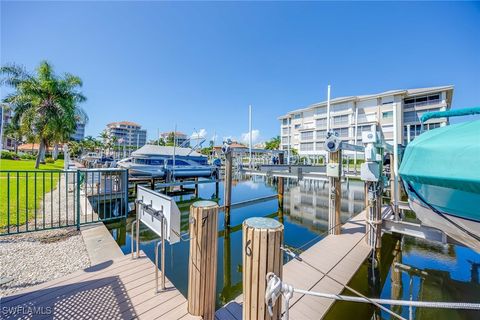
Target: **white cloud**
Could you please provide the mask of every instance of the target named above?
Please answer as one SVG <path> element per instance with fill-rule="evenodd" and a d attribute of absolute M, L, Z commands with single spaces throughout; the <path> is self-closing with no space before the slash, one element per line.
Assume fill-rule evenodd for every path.
<path fill-rule="evenodd" d="M 198 131 L 193 132 L 190 137 L 191 140 L 196 140 L 203 139 L 207 136 L 207 132 L 206 129 L 203 128 Z"/>
<path fill-rule="evenodd" d="M 252 132 L 252 143 L 254 144 L 259 140 L 260 136 L 260 131 L 257 129 L 253 129 Z M 250 134 L 249 132 L 245 133 L 242 133 L 241 137 L 241 141 L 246 144 L 249 144 Z"/>

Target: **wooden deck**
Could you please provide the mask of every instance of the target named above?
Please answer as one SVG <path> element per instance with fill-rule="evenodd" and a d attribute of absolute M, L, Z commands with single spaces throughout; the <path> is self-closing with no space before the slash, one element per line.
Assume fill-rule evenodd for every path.
<path fill-rule="evenodd" d="M 154 293 L 155 285 L 154 264 L 142 252 L 141 258 L 132 260 L 130 254 L 118 259 L 107 261 L 64 277 L 41 284 L 19 293 L 1 299 L 1 309 L 10 308 L 14 310 L 41 310 L 43 314 L 31 315 L 19 313 L 2 313 L 0 319 L 7 319 L 133 319 L 201 319 L 190 315 L 187 311 L 187 300 L 173 285 L 170 281 L 166 278 L 166 290 L 158 293 Z"/>
<path fill-rule="evenodd" d="M 365 212 L 362 212 L 343 225 L 341 235 L 329 235 L 308 249 L 300 255 L 304 260 L 341 283 L 347 284 L 371 252 L 365 241 Z M 303 262 L 293 260 L 284 265 L 283 274 L 283 281 L 299 289 L 335 294 L 339 294 L 344 290 L 344 286 L 339 284 Z M 333 304 L 334 300 L 295 294 L 290 301 L 290 319 L 322 319 Z M 216 312 L 216 320 L 242 320 L 242 296 L 240 296 Z"/>

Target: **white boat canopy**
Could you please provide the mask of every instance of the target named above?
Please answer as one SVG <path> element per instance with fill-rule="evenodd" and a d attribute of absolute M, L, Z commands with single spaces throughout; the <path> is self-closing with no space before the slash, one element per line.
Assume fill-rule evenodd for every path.
<path fill-rule="evenodd" d="M 195 151 L 190 148 L 179 147 L 167 146 L 149 145 L 145 145 L 134 152 L 130 155 L 135 156 L 174 156 L 174 152 L 176 156 L 186 156 L 199 157 L 203 157 L 205 156 Z M 175 148 L 175 153 L 174 151 Z"/>

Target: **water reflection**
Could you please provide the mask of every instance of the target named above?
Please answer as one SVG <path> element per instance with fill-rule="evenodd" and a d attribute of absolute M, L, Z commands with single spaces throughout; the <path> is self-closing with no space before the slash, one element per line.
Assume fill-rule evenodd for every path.
<path fill-rule="evenodd" d="M 350 282 L 349 285 L 366 295 L 386 299 L 416 300 L 425 301 L 476 302 L 480 302 L 480 286 L 478 277 L 480 264 L 480 255 L 465 247 L 450 244 L 444 245 L 434 243 L 409 237 L 400 237 L 384 234 L 382 241 L 382 247 L 378 263 L 373 268 L 371 260 L 365 262 Z M 406 306 L 392 306 L 391 310 L 408 319 L 480 319 L 479 311 L 405 307 Z M 336 302 L 327 315 L 326 319 L 345 319 L 354 317 L 361 319 L 394 319 L 389 314 L 369 305 L 356 303 Z M 346 290 L 343 294 L 352 294 Z"/>
<path fill-rule="evenodd" d="M 233 206 L 229 212 L 219 212 L 219 235 L 217 285 L 217 306 L 220 306 L 237 297 L 242 291 L 242 222 L 249 217 L 259 216 L 277 219 L 285 225 L 285 244 L 296 248 L 300 247 L 307 248 L 321 239 L 320 235 L 327 229 L 328 206 L 327 197 L 327 186 L 322 183 L 299 183 L 281 178 L 272 178 L 266 179 L 258 177 L 247 180 L 235 180 L 232 192 L 232 203 L 277 194 L 278 198 L 263 202 L 258 202 L 252 205 L 239 207 Z M 183 241 L 172 246 L 166 243 L 166 275 L 185 296 L 187 289 L 188 262 L 189 242 Z M 223 184 L 218 185 L 219 190 L 215 190 L 215 184 L 200 184 L 198 198 L 193 195 L 182 194 L 176 197 L 177 203 L 182 214 L 181 221 L 181 228 L 183 232 L 188 232 L 189 214 L 189 208 L 191 204 L 199 199 L 211 199 L 223 205 Z M 363 207 L 363 191 L 361 182 L 351 182 L 343 187 L 342 220 L 346 220 L 356 212 L 360 211 Z M 130 237 L 131 223 L 136 217 L 131 214 L 128 219 L 107 226 L 125 254 L 130 252 Z M 157 235 L 143 226 L 140 231 L 140 247 L 153 261 L 154 255 L 154 244 L 158 239 Z"/>

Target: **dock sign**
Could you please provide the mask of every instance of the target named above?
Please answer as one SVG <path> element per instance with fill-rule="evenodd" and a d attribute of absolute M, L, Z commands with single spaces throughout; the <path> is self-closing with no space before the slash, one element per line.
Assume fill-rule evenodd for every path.
<path fill-rule="evenodd" d="M 166 224 L 166 230 L 165 238 L 170 244 L 174 244 L 180 241 L 180 226 L 181 214 L 173 198 L 169 197 L 165 195 L 151 190 L 141 186 L 138 186 L 137 193 L 138 210 L 137 214 L 140 221 L 146 225 L 154 232 L 162 238 L 162 216 L 165 220 Z"/>

